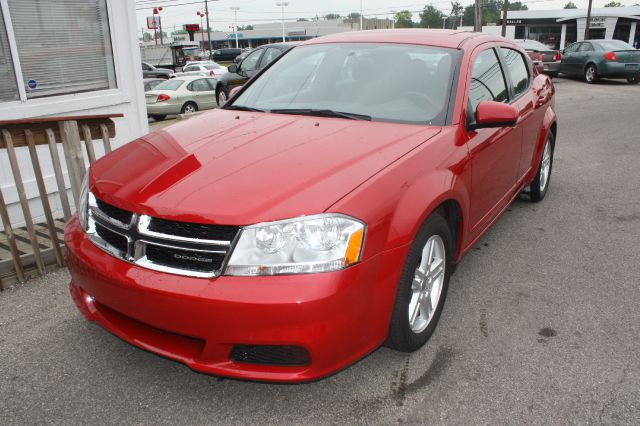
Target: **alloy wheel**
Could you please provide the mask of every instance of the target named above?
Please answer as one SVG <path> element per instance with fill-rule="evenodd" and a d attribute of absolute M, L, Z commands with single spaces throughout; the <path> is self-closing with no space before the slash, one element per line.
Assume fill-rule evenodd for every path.
<path fill-rule="evenodd" d="M 227 100 L 227 96 L 224 90 L 221 90 L 219 93 L 218 98 L 218 102 L 219 106 L 224 106 L 226 103 L 228 99 Z"/>
<path fill-rule="evenodd" d="M 550 173 L 551 165 L 551 147 L 549 141 L 546 141 L 541 162 L 540 175 L 540 191 L 544 192 L 548 183 Z"/>
<path fill-rule="evenodd" d="M 196 110 L 194 106 L 190 104 L 185 106 L 185 113 L 192 113 L 196 112 Z"/>
<path fill-rule="evenodd" d="M 445 247 L 442 238 L 438 235 L 433 235 L 427 241 L 422 251 L 422 256 L 419 264 L 415 271 L 411 289 L 412 293 L 408 308 L 409 324 L 413 332 L 417 334 L 425 330 L 433 318 L 442 293 L 442 289 L 445 277 L 446 255 Z"/>
<path fill-rule="evenodd" d="M 596 72 L 595 67 L 591 65 L 587 68 L 585 76 L 588 83 L 589 82 L 590 83 L 594 81 L 595 80 Z"/>

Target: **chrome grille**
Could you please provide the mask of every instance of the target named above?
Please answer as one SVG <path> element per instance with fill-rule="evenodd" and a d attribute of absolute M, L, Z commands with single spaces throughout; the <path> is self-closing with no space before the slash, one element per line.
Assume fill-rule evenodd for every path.
<path fill-rule="evenodd" d="M 224 265 L 231 246 L 239 231 L 239 227 L 180 222 L 140 215 L 112 206 L 96 198 L 93 194 L 89 194 L 89 226 L 88 231 L 89 239 L 97 246 L 113 256 L 145 268 L 174 274 L 206 278 L 218 276 Z"/>

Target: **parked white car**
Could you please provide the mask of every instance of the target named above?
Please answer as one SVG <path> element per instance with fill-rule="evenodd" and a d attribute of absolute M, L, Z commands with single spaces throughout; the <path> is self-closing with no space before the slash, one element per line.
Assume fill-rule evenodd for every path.
<path fill-rule="evenodd" d="M 220 65 L 214 62 L 210 61 L 206 61 L 197 62 L 193 61 L 188 63 L 183 68 L 182 72 L 176 73 L 176 77 L 187 76 L 205 76 L 214 77 L 219 76 L 228 72 L 226 67 Z"/>
<path fill-rule="evenodd" d="M 162 120 L 168 115 L 191 113 L 195 112 L 199 110 L 211 109 L 217 106 L 215 94 L 216 78 L 196 76 L 181 76 L 161 83 L 152 90 L 145 93 L 147 112 L 148 115 L 158 121 Z"/>

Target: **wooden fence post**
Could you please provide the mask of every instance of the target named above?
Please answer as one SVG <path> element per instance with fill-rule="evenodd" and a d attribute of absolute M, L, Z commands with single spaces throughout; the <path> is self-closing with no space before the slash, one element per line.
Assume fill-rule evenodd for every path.
<path fill-rule="evenodd" d="M 71 182 L 72 190 L 76 208 L 78 207 L 81 188 L 84 177 L 86 171 L 84 159 L 77 121 L 64 121 L 59 123 L 59 127 L 66 160 L 69 177 Z"/>

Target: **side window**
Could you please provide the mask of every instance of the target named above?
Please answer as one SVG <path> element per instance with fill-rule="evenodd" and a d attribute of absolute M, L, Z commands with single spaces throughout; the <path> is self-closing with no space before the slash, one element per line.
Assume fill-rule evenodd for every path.
<path fill-rule="evenodd" d="M 513 49 L 505 48 L 501 48 L 501 51 L 506 64 L 506 67 L 510 76 L 513 85 L 512 89 L 515 97 L 518 97 L 528 89 L 530 80 L 529 70 L 526 64 L 525 59 L 521 53 Z"/>
<path fill-rule="evenodd" d="M 568 53 L 573 53 L 577 51 L 580 46 L 581 43 L 574 43 L 569 46 L 565 48 L 565 52 Z"/>
<path fill-rule="evenodd" d="M 265 67 L 278 57 L 280 56 L 282 52 L 279 49 L 275 48 L 268 48 L 265 52 L 260 62 L 260 64 L 259 68 L 261 69 Z"/>
<path fill-rule="evenodd" d="M 141 66 L 142 66 L 142 70 L 144 71 L 148 71 L 149 69 L 149 67 L 144 63 L 142 63 Z"/>
<path fill-rule="evenodd" d="M 249 71 L 253 71 L 257 68 L 258 62 L 264 50 L 260 49 L 255 51 L 250 54 L 242 61 L 241 66 L 241 70 L 246 72 Z"/>
<path fill-rule="evenodd" d="M 503 102 L 508 101 L 508 92 L 503 73 L 494 49 L 490 48 L 480 53 L 476 58 L 473 65 L 469 97 L 468 119 L 472 124 L 475 120 L 475 116 L 477 105 L 484 100 Z"/>
<path fill-rule="evenodd" d="M 196 92 L 208 91 L 212 90 L 209 85 L 209 84 L 206 79 L 198 79 L 189 84 L 188 89 L 188 90 Z"/>
<path fill-rule="evenodd" d="M 579 49 L 580 52 L 588 51 L 592 51 L 594 50 L 592 44 L 590 43 L 585 43 L 587 42 L 583 43 L 582 44 Z"/>
<path fill-rule="evenodd" d="M 190 72 L 199 70 L 196 68 L 198 67 L 192 66 L 188 66 L 183 69 L 183 72 Z"/>

